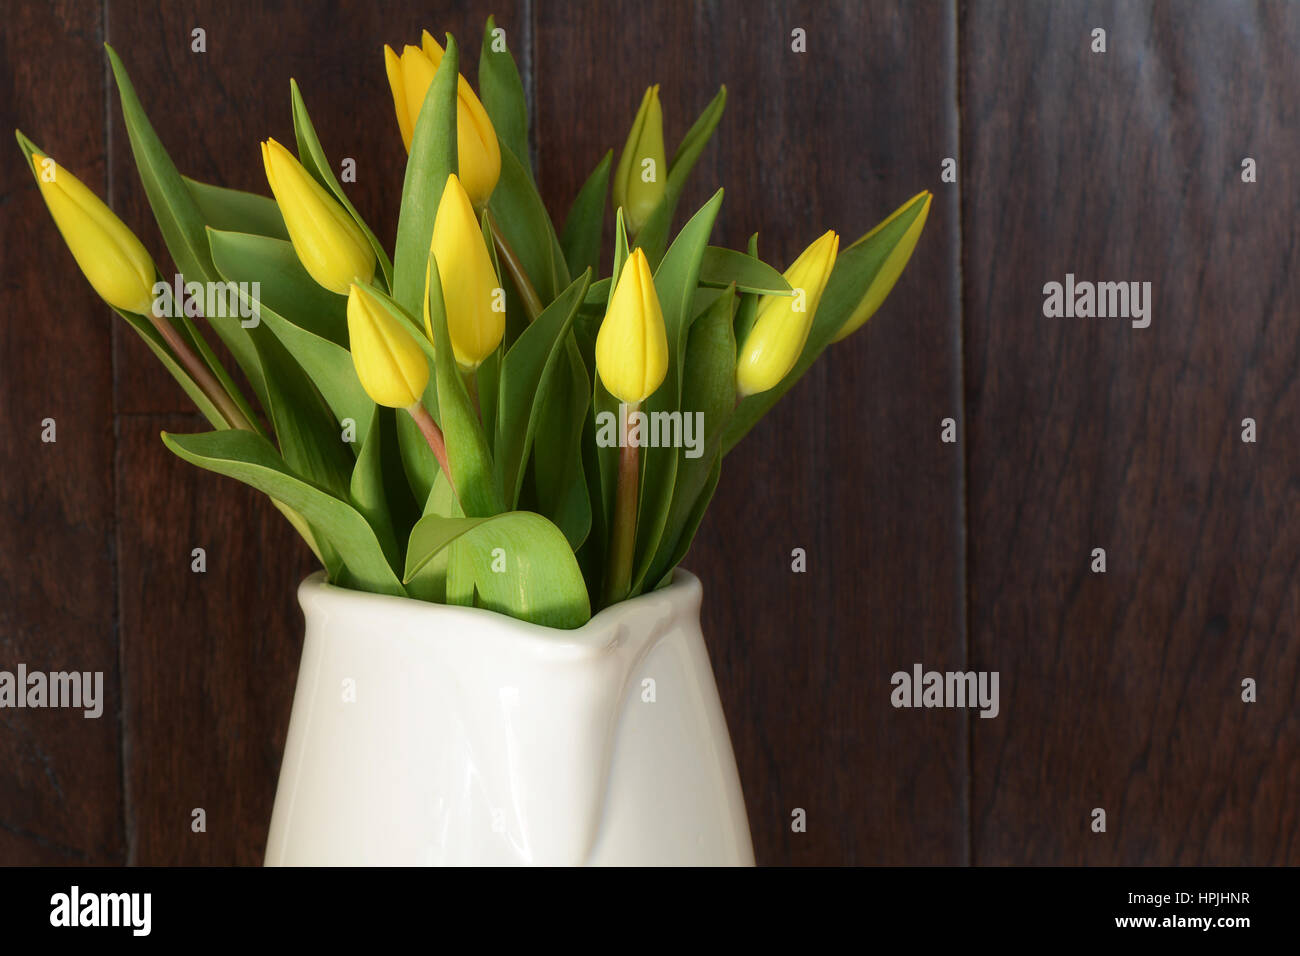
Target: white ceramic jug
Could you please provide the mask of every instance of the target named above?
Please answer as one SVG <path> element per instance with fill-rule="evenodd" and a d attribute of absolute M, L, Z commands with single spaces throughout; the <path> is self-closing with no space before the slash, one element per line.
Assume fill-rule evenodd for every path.
<path fill-rule="evenodd" d="M 299 588 L 307 632 L 266 852 L 267 865 L 511 865 L 753 865 L 753 854 L 736 766 L 699 622 L 701 584 L 680 570 L 669 587 L 608 608 L 578 630 L 551 630 L 480 609 L 448 606 L 339 589 L 313 574 Z"/>

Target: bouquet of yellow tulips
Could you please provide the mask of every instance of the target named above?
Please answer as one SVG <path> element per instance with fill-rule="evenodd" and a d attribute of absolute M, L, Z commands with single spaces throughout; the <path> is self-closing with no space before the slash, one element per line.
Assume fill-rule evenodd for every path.
<path fill-rule="evenodd" d="M 290 81 L 296 152 L 271 139 L 261 145 L 271 198 L 200 183 L 180 174 L 155 134 L 119 57 L 108 49 L 136 165 L 178 275 L 165 282 L 142 243 L 91 191 L 20 132 L 16 135 L 54 220 L 82 271 L 101 297 L 140 335 L 213 426 L 204 434 L 162 434 L 166 446 L 188 462 L 257 487 L 292 522 L 338 586 L 434 602 L 475 605 L 553 628 L 580 627 L 595 610 L 666 584 L 687 551 L 716 486 L 723 457 L 831 343 L 855 331 L 878 309 L 909 259 L 927 217 L 931 196 L 922 192 L 846 249 L 831 230 L 812 243 L 783 273 L 758 258 L 756 236 L 744 252 L 709 246 L 722 189 L 670 236 L 679 196 L 723 112 L 727 90 L 719 91 L 668 159 L 657 87 L 646 90 L 616 167 L 611 150 L 595 167 L 558 231 L 548 217 L 528 164 L 526 107 L 519 73 L 488 19 L 475 93 L 460 73 L 455 39 L 383 51 L 400 133 L 408 153 L 393 255 L 361 219 L 333 173 L 296 84 Z M 600 277 L 602 235 L 611 191 L 615 220 L 611 274 Z M 242 388 L 209 344 L 198 318 L 221 340 L 247 385 Z"/>

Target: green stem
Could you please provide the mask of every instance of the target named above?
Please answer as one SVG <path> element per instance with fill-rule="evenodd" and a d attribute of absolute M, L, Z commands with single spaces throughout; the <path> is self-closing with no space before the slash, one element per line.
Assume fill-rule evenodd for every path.
<path fill-rule="evenodd" d="M 406 409 L 416 423 L 434 455 L 451 488 L 453 494 L 459 502 L 447 456 L 445 441 L 443 434 L 424 405 L 418 401 Z"/>
<path fill-rule="evenodd" d="M 498 253 L 499 259 L 511 277 L 523 300 L 524 307 L 528 314 L 530 323 L 536 320 L 543 310 L 543 305 L 527 274 L 517 254 L 501 231 L 494 217 L 489 213 L 487 218 Z"/>
<path fill-rule="evenodd" d="M 604 605 L 609 606 L 628 597 L 631 585 L 632 566 L 635 554 L 635 537 L 637 517 L 639 474 L 639 448 L 628 441 L 632 416 L 639 408 L 639 403 L 631 404 L 625 403 L 620 411 L 626 410 L 624 431 L 620 439 L 619 461 L 608 573 L 606 583 Z"/>
<path fill-rule="evenodd" d="M 151 314 L 147 317 L 169 346 L 175 356 L 185 368 L 203 393 L 216 407 L 232 428 L 258 432 L 258 428 L 250 421 L 226 390 L 216 379 L 209 368 L 193 352 L 174 327 L 164 318 Z"/>

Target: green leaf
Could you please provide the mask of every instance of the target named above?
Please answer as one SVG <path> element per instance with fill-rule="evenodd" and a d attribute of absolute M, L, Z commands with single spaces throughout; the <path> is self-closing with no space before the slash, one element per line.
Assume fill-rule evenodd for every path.
<path fill-rule="evenodd" d="M 268 412 L 273 424 L 281 454 L 290 469 L 339 497 L 345 497 L 355 460 L 349 445 L 345 444 L 326 404 L 292 356 L 268 328 L 258 327 L 250 331 L 267 376 L 269 404 Z"/>
<path fill-rule="evenodd" d="M 863 297 L 893 250 L 904 237 L 912 223 L 925 207 L 926 195 L 921 193 L 911 205 L 882 227 L 861 241 L 840 252 L 818 306 L 804 349 L 794 367 L 777 386 L 768 391 L 747 397 L 740 402 L 729 424 L 723 443 L 723 455 L 729 452 L 757 422 L 804 374 L 839 331 Z"/>
<path fill-rule="evenodd" d="M 340 554 L 345 555 L 348 574 L 363 590 L 402 597 L 405 591 L 393 572 L 373 531 L 362 515 L 348 503 L 290 472 L 274 448 L 262 437 L 240 429 L 187 435 L 162 433 L 162 440 L 175 454 L 194 465 L 241 481 L 267 494 L 302 515 Z"/>
<path fill-rule="evenodd" d="M 618 209 L 615 218 L 615 244 L 612 276 L 594 282 L 589 286 L 574 322 L 574 335 L 587 371 L 594 383 L 596 372 L 594 358 L 595 341 L 613 295 L 615 281 L 620 275 L 629 253 L 622 211 Z"/>
<path fill-rule="evenodd" d="M 786 279 L 774 268 L 751 255 L 729 249 L 711 246 L 705 250 L 701 265 L 699 281 L 701 285 L 724 288 L 734 283 L 740 291 L 763 294 L 789 295 L 792 291 Z"/>
<path fill-rule="evenodd" d="M 306 273 L 289 243 L 271 238 L 210 230 L 209 238 L 218 273 L 229 282 L 260 282 L 258 311 L 261 319 L 299 363 L 326 401 L 340 430 L 345 419 L 355 422 L 357 443 L 365 443 L 374 405 L 357 377 L 349 350 L 342 343 L 347 343 L 346 317 L 342 310 L 345 300 L 319 287 Z M 281 312 L 308 317 L 311 327 L 296 324 Z"/>
<path fill-rule="evenodd" d="M 186 184 L 158 138 L 140 102 L 123 64 L 112 47 L 105 44 L 118 88 L 124 120 L 133 154 L 148 198 L 167 246 L 180 271 L 188 277 L 204 281 L 216 277 L 204 233 L 205 222 Z"/>
<path fill-rule="evenodd" d="M 270 237 L 287 241 L 289 237 L 283 218 L 274 200 L 264 196 L 203 183 L 182 175 L 183 181 L 199 211 L 200 216 L 206 225 L 213 229 Z"/>
<path fill-rule="evenodd" d="M 600 251 L 605 210 L 612 156 L 612 150 L 607 152 L 583 185 L 574 201 L 564 225 L 560 239 L 561 247 L 571 275 L 590 268 L 594 275 L 599 268 Z"/>
<path fill-rule="evenodd" d="M 403 581 L 408 582 L 424 568 L 427 563 L 439 555 L 453 542 L 467 532 L 494 518 L 501 519 L 512 513 L 482 518 L 470 518 L 462 516 L 445 516 L 434 514 L 425 514 L 412 530 L 408 543 Z"/>
<path fill-rule="evenodd" d="M 380 406 L 376 406 L 376 419 L 383 432 L 381 439 L 381 470 L 387 512 L 397 541 L 404 542 L 414 524 L 423 513 L 428 498 L 418 501 L 412 494 L 405 475 L 399 445 L 398 422 L 404 419 L 409 420 L 411 416 L 406 411 Z"/>
<path fill-rule="evenodd" d="M 396 418 L 396 426 L 401 465 L 411 493 L 417 502 L 427 502 L 440 469 L 421 431 L 409 414 L 403 411 Z"/>
<path fill-rule="evenodd" d="M 474 603 L 475 591 L 475 575 L 470 554 L 462 541 L 456 540 L 447 547 L 447 569 L 445 581 L 446 600 L 449 605 L 472 607 Z"/>
<path fill-rule="evenodd" d="M 432 490 L 421 516 L 432 514 L 440 515 L 446 517 L 464 517 L 463 511 L 446 474 L 439 470 L 433 484 Z"/>
<path fill-rule="evenodd" d="M 593 429 L 590 439 L 584 438 L 584 443 L 590 441 L 600 480 L 588 487 L 592 496 L 593 526 L 599 526 L 607 532 L 612 533 L 618 478 L 620 427 L 620 402 L 606 389 L 598 374 L 593 375 L 592 418 Z M 606 541 L 601 545 L 606 548 L 610 542 Z M 601 518 L 595 517 L 598 511 Z"/>
<path fill-rule="evenodd" d="M 568 336 L 560 366 L 551 378 L 551 386 L 545 402 L 541 403 L 533 454 L 533 476 L 538 509 L 559 527 L 575 551 L 583 545 L 592 527 L 592 508 L 584 472 L 582 440 L 592 394 L 590 379 L 574 339 Z"/>
<path fill-rule="evenodd" d="M 608 297 L 605 303 L 606 312 L 612 300 L 616 285 L 630 252 L 623 212 L 621 208 L 616 212 L 615 233 L 615 248 L 611 274 L 607 285 Z"/>
<path fill-rule="evenodd" d="M 393 267 L 386 251 L 373 232 L 362 218 L 338 182 L 327 159 L 308 113 L 300 90 L 295 80 L 291 79 L 291 96 L 295 137 L 300 161 L 319 183 L 339 201 L 365 235 L 376 256 L 387 288 L 393 288 Z"/>
<path fill-rule="evenodd" d="M 440 552 L 412 574 L 404 584 L 409 594 L 417 599 L 439 603 L 457 603 L 447 599 L 447 579 L 450 561 L 450 547 Z M 445 474 L 439 470 L 421 517 L 428 515 L 455 518 L 464 518 Z M 472 578 L 471 574 L 469 601 L 472 605 Z M 409 531 L 406 537 L 409 543 L 410 535 Z"/>
<path fill-rule="evenodd" d="M 743 293 L 740 298 L 740 304 L 736 311 L 736 316 L 734 322 L 734 337 L 738 347 L 743 344 L 752 329 L 757 317 L 757 309 L 761 296 L 751 293 Z M 757 246 L 759 234 L 755 233 L 749 238 L 748 249 L 748 255 L 754 258 L 758 258 Z"/>
<path fill-rule="evenodd" d="M 105 44 L 119 92 L 122 111 L 133 155 L 152 210 L 168 249 L 181 273 L 192 281 L 214 281 L 218 276 L 210 255 L 202 214 L 184 181 L 156 134 L 145 113 L 123 64 L 111 46 Z M 260 401 L 266 402 L 265 383 L 253 344 L 239 327 L 217 326 L 217 332 L 248 379 Z M 199 354 L 250 421 L 256 422 L 256 417 L 242 393 L 188 318 L 181 317 L 177 328 Z"/>
<path fill-rule="evenodd" d="M 591 617 L 585 582 L 569 544 L 557 527 L 542 516 L 529 512 L 515 511 L 484 518 L 451 518 L 428 514 L 415 525 L 408 544 L 405 580 L 409 580 L 431 559 L 454 543 L 462 549 L 465 562 L 472 571 L 473 583 L 483 607 L 541 626 L 569 629 L 581 626 Z M 499 570 L 503 560 L 505 571 Z"/>
<path fill-rule="evenodd" d="M 549 386 L 567 342 L 572 321 L 590 278 L 589 269 L 570 285 L 523 333 L 510 349 L 503 362 L 500 377 L 495 454 L 498 481 L 504 493 L 507 505 L 512 507 L 517 504 L 525 466 L 543 410 L 549 399 Z"/>
<path fill-rule="evenodd" d="M 353 468 L 354 459 L 349 446 L 343 443 L 320 396 L 275 336 L 264 327 L 256 327 L 248 331 L 267 375 L 268 410 L 282 458 L 294 473 L 310 480 L 336 496 L 346 493 L 348 472 Z M 319 534 L 303 516 L 297 516 L 307 527 L 309 533 L 305 536 L 327 568 L 338 569 L 342 559 L 330 541 Z M 295 516 L 285 511 L 292 523 Z"/>
<path fill-rule="evenodd" d="M 486 357 L 474 373 L 482 422 L 485 434 L 495 442 L 499 388 L 503 356 L 518 336 L 510 336 L 511 317 L 509 313 L 509 300 L 507 296 L 506 331 L 501 344 Z M 495 276 L 500 277 L 501 272 L 496 249 L 491 233 L 489 214 L 485 208 L 481 218 L 482 233 Z M 520 330 L 527 328 L 528 324 L 526 316 L 522 316 Z M 498 454 L 494 443 L 491 449 L 494 456 Z"/>
<path fill-rule="evenodd" d="M 720 451 L 714 457 L 704 485 L 696 499 L 693 507 L 685 522 L 676 544 L 666 563 L 667 569 L 655 585 L 655 589 L 663 587 L 670 583 L 675 570 L 688 553 L 719 482 L 722 457 Z"/>
<path fill-rule="evenodd" d="M 655 274 L 655 285 L 664 317 L 669 359 L 664 382 L 643 404 L 649 420 L 657 413 L 678 411 L 681 407 L 684 358 L 701 262 L 723 198 L 723 190 L 718 190 L 681 230 Z M 643 447 L 641 493 L 638 514 L 632 594 L 638 593 L 660 544 L 674 492 L 679 453 L 677 448 Z"/>
<path fill-rule="evenodd" d="M 19 129 L 15 129 L 15 138 L 20 146 L 20 150 L 29 169 L 33 175 L 39 177 L 39 172 L 36 168 L 32 158 L 33 153 L 40 153 L 48 157 L 48 153 L 36 144 Z"/>
<path fill-rule="evenodd" d="M 258 283 L 258 301 L 282 316 L 293 317 L 295 325 L 318 337 L 345 348 L 349 342 L 346 315 L 346 299 L 319 286 L 308 274 L 288 241 L 240 232 L 232 232 L 209 229 L 207 236 L 217 273 L 228 281 Z"/>
<path fill-rule="evenodd" d="M 496 132 L 500 146 L 511 151 L 527 172 L 529 163 L 528 122 L 525 93 L 515 61 L 508 49 L 492 51 L 493 33 L 496 28 L 494 18 L 489 16 L 486 23 L 479 64 L 478 81 L 481 100 Z"/>
<path fill-rule="evenodd" d="M 652 268 L 657 268 L 666 246 L 677 204 L 691 172 L 721 119 L 726 104 L 726 88 L 724 85 L 688 131 L 671 160 L 664 197 L 643 226 L 635 243 L 645 251 Z"/>
<path fill-rule="evenodd" d="M 355 508 L 365 517 L 375 534 L 391 567 L 396 570 L 402 567 L 397 541 L 388 507 L 384 484 L 382 439 L 383 429 L 379 420 L 380 412 L 379 406 L 375 406 L 367 432 L 368 436 L 355 462 L 348 488 L 348 497 Z"/>
<path fill-rule="evenodd" d="M 568 286 L 570 280 L 559 242 L 544 204 L 521 161 L 508 151 L 503 151 L 501 176 L 488 204 L 494 220 L 517 255 L 543 306 L 553 301 L 559 290 Z"/>
<path fill-rule="evenodd" d="M 392 292 L 397 303 L 411 315 L 422 315 L 426 269 L 438 205 L 449 176 L 457 171 L 457 93 L 459 62 L 458 48 L 453 37 L 448 34 L 444 55 L 426 94 L 415 128 L 405 173 L 397 234 Z"/>
<path fill-rule="evenodd" d="M 670 168 L 667 189 L 680 195 L 696 162 L 711 138 L 721 118 L 726 105 L 727 91 L 724 84 L 683 138 L 670 162 Z"/>
<path fill-rule="evenodd" d="M 499 455 L 495 444 L 498 424 L 498 406 L 503 363 L 502 348 L 498 347 L 484 359 L 474 374 L 479 403 L 480 415 L 484 432 L 492 441 L 491 449 L 494 459 Z"/>
<path fill-rule="evenodd" d="M 579 311 L 585 314 L 592 314 L 599 317 L 603 317 L 611 296 L 612 278 L 606 277 L 591 283 Z"/>
<path fill-rule="evenodd" d="M 438 401 L 452 483 L 465 514 L 471 517 L 485 517 L 505 511 L 502 490 L 497 482 L 487 440 L 456 364 L 447 326 L 441 283 L 435 260 L 430 253 L 430 277 L 428 299 L 429 314 L 435 337 L 434 352 Z"/>
<path fill-rule="evenodd" d="M 675 566 L 689 545 L 702 514 L 696 515 L 699 499 L 715 476 L 720 460 L 722 434 L 735 406 L 736 347 L 733 332 L 733 314 L 736 302 L 733 285 L 691 328 L 686 352 L 681 406 L 684 434 L 690 417 L 697 446 L 680 448 L 673 497 L 658 550 L 649 567 L 646 580 L 658 581 Z"/>
<path fill-rule="evenodd" d="M 594 606 L 598 605 L 602 592 L 604 575 L 607 565 L 607 550 L 611 531 L 609 516 L 612 511 L 612 499 L 607 501 L 602 484 L 601 464 L 598 455 L 604 451 L 595 444 L 597 431 L 594 414 L 587 414 L 583 422 L 581 449 L 584 482 L 589 499 L 590 531 L 578 550 L 577 557 L 588 585 L 590 603 Z"/>
<path fill-rule="evenodd" d="M 730 295 L 734 295 L 735 286 L 731 285 L 721 288 L 701 285 L 697 287 L 692 297 L 689 313 L 688 327 L 720 301 Z"/>

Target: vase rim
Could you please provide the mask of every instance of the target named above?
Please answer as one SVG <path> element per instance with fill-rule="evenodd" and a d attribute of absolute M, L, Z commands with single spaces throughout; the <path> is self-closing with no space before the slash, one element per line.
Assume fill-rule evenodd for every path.
<path fill-rule="evenodd" d="M 674 570 L 669 586 L 617 603 L 599 611 L 580 627 L 564 629 L 535 624 L 484 608 L 444 604 L 345 588 L 329 583 L 324 570 L 317 570 L 303 580 L 298 587 L 299 602 L 305 612 L 317 608 L 328 613 L 331 607 L 344 604 L 354 609 L 368 606 L 374 614 L 399 613 L 406 615 L 424 615 L 446 621 L 490 627 L 516 638 L 544 640 L 558 647 L 593 650 L 604 646 L 608 640 L 610 631 L 628 619 L 657 613 L 672 614 L 693 603 L 697 609 L 702 597 L 702 583 L 691 572 L 679 567 Z"/>

